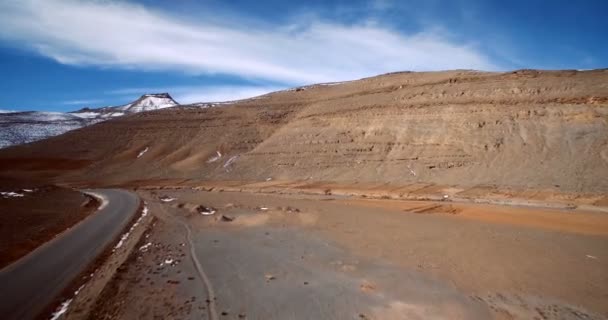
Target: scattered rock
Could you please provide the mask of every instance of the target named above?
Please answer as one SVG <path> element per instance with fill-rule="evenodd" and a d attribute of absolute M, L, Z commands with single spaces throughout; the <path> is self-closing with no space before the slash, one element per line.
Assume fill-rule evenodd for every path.
<path fill-rule="evenodd" d="M 270 280 L 274 280 L 277 278 L 274 275 L 270 274 L 266 274 L 265 277 L 267 282 L 272 281 Z"/>
<path fill-rule="evenodd" d="M 375 285 L 371 283 L 366 281 L 367 282 L 363 282 L 360 286 L 360 290 L 366 293 L 370 293 L 375 291 L 376 289 Z"/>
<path fill-rule="evenodd" d="M 159 198 L 161 200 L 159 201 L 166 202 L 171 202 L 177 199 L 164 195 Z"/>
<path fill-rule="evenodd" d="M 216 213 L 216 209 L 211 207 L 206 207 L 202 205 L 200 205 L 195 208 L 197 212 L 203 215 L 212 215 Z"/>
<path fill-rule="evenodd" d="M 234 220 L 236 218 L 229 216 L 225 215 L 221 215 L 220 220 L 221 221 L 226 222 L 230 222 Z"/>

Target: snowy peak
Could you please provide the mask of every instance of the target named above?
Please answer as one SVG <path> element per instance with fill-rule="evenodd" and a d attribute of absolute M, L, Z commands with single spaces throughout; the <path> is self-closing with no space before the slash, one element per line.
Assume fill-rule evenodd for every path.
<path fill-rule="evenodd" d="M 69 131 L 117 117 L 140 112 L 156 110 L 175 106 L 179 104 L 167 93 L 162 93 L 158 94 L 145 94 L 133 102 L 122 106 L 112 106 L 97 108 L 84 108 L 76 111 L 64 113 L 62 112 L 38 112 L 34 111 L 22 112 L 4 112 L 0 111 L 0 148 L 18 144 L 28 143 L 64 133 Z"/>
<path fill-rule="evenodd" d="M 165 108 L 172 107 L 179 104 L 167 93 L 162 93 L 158 94 L 147 94 L 143 95 L 135 101 L 126 105 L 117 108 L 128 113 L 136 113 L 146 111 L 157 110 Z"/>

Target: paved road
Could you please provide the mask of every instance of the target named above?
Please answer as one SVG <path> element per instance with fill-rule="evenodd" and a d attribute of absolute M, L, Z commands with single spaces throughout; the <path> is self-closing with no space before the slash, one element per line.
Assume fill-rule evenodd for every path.
<path fill-rule="evenodd" d="M 18 319 L 25 320 L 34 318 L 76 277 L 118 236 L 136 212 L 140 202 L 139 198 L 133 193 L 121 190 L 108 189 L 110 190 L 89 190 L 102 196 L 108 201 L 98 211 L 58 237 L 40 247 L 22 259 L 0 270 L 0 318 L 7 320 L 12 319 Z"/>

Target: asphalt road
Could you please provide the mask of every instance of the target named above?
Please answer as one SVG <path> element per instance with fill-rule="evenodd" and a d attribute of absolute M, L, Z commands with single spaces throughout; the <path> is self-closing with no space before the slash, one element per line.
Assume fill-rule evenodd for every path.
<path fill-rule="evenodd" d="M 26 320 L 35 318 L 43 309 L 56 299 L 63 289 L 81 273 L 111 242 L 117 238 L 136 212 L 140 202 L 139 198 L 133 193 L 121 190 L 109 189 L 107 190 L 91 190 L 89 191 L 102 196 L 108 201 L 101 206 L 99 210 L 56 238 L 46 243 L 28 255 L 0 271 L 0 317 L 5 320 L 16 319 Z"/>

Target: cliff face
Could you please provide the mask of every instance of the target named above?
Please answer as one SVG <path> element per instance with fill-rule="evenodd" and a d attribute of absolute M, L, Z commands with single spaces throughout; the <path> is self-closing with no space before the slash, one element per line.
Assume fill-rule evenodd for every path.
<path fill-rule="evenodd" d="M 338 84 L 317 85 L 279 92 L 214 108 L 184 107 L 136 114 L 98 124 L 35 144 L 4 150 L 0 155 L 0 161 L 9 164 L 21 160 L 60 159 L 79 160 L 80 165 L 53 174 L 72 179 L 88 179 L 113 183 L 139 179 L 178 178 L 217 180 L 263 180 L 268 179 L 351 182 L 388 182 L 398 184 L 418 182 L 465 186 L 482 185 L 510 186 L 534 189 L 551 188 L 579 192 L 608 192 L 608 70 L 540 72 L 525 70 L 508 73 L 489 73 L 470 71 L 422 73 L 397 73 Z"/>

